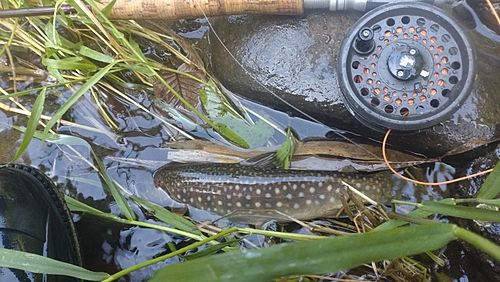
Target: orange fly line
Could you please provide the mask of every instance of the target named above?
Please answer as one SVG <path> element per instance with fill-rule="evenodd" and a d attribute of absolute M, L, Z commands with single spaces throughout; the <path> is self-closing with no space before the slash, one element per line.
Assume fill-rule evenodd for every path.
<path fill-rule="evenodd" d="M 409 182 L 429 186 L 434 186 L 454 183 L 489 173 L 493 170 L 493 168 L 473 174 L 466 176 L 446 181 L 438 182 L 425 182 L 412 179 L 402 175 L 397 172 L 390 164 L 387 158 L 386 151 L 386 146 L 387 140 L 392 129 L 388 129 L 387 133 L 386 133 L 382 143 L 382 155 L 385 163 L 391 172 L 392 172 L 399 177 Z"/>

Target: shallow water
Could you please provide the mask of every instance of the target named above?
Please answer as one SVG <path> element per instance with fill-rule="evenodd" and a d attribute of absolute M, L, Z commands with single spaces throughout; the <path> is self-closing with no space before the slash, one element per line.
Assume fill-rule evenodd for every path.
<path fill-rule="evenodd" d="M 87 94 L 65 118 L 79 124 L 95 127 L 98 125 L 102 127 L 101 133 L 92 132 L 68 126 L 62 126 L 58 129 L 59 133 L 79 136 L 92 143 L 93 148 L 104 163 L 111 177 L 131 193 L 162 206 L 180 208 L 184 206 L 171 200 L 165 192 L 153 186 L 152 172 L 176 156 L 176 150 L 159 147 L 164 142 L 172 141 L 169 136 L 162 127 L 160 122 L 133 106 L 114 99 L 111 95 L 106 102 L 110 114 L 119 127 L 119 131 L 111 131 L 97 113 L 97 106 Z M 186 238 L 145 228 L 125 226 L 98 219 L 88 215 L 75 215 L 76 226 L 80 234 L 86 267 L 95 270 L 103 270 L 111 273 L 167 252 L 166 244 L 171 242 L 178 248 L 191 243 Z M 92 168 L 92 156 L 86 147 L 73 147 L 44 143 L 34 139 L 19 161 L 40 168 L 56 181 L 64 192 L 101 210 L 119 213 L 118 208 L 102 188 L 100 178 Z M 324 126 L 298 118 L 291 118 L 286 114 L 243 100 L 244 105 L 252 109 L 265 112 L 283 128 L 289 125 L 295 129 L 301 138 L 327 135 L 330 130 Z M 10 160 L 21 139 L 21 135 L 15 130 L 9 128 L 10 124 L 25 125 L 27 118 L 16 114 L 0 112 L 0 147 L 2 162 Z M 434 187 L 417 187 L 411 184 L 401 183 L 401 188 L 393 192 L 396 198 L 412 201 L 438 200 L 451 194 L 444 186 Z M 421 168 L 420 174 L 430 181 L 449 179 L 455 176 L 456 168 L 442 163 L 435 163 Z M 206 38 L 208 29 L 204 21 L 199 20 L 194 22 L 182 21 L 179 34 L 197 42 Z M 138 281 L 146 280 L 158 268 L 165 265 L 178 262 L 178 257 L 135 272 L 123 280 Z M 146 91 L 130 91 L 128 94 L 145 107 L 151 109 L 151 94 Z M 189 213 L 194 219 L 202 221 L 216 219 L 215 215 L 189 207 Z M 53 112 L 71 94 L 62 92 L 57 96 L 52 96 L 52 108 L 46 108 L 46 114 Z M 266 245 L 262 236 L 253 236 L 247 239 L 257 245 Z M 276 134 L 272 145 L 279 145 L 284 139 L 282 135 Z M 143 221 L 151 220 L 135 206 L 135 211 Z M 466 279 L 466 274 L 458 271 L 452 277 Z M 206 138 L 211 136 L 204 132 L 198 132 L 196 136 Z M 231 225 L 229 221 L 222 220 L 218 224 L 222 226 Z M 25 105 L 32 103 L 28 98 L 22 98 Z M 306 232 L 302 228 L 295 232 Z M 459 165 L 459 171 L 464 170 Z"/>

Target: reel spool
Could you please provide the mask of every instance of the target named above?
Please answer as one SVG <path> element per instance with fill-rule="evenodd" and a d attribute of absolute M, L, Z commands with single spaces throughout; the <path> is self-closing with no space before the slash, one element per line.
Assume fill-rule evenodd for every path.
<path fill-rule="evenodd" d="M 413 131 L 430 127 L 448 118 L 460 107 L 470 94 L 474 77 L 474 53 L 465 33 L 453 19 L 436 7 L 421 3 L 397 3 L 382 6 L 367 13 L 356 23 L 349 36 L 344 40 L 338 60 L 339 81 L 347 108 L 360 122 L 375 130 L 382 131 L 389 129 L 400 131 Z"/>

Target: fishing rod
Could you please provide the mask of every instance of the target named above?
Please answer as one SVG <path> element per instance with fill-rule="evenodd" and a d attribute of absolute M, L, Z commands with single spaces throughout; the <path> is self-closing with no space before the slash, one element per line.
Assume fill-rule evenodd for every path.
<path fill-rule="evenodd" d="M 367 11 L 388 3 L 411 2 L 422 2 L 439 6 L 448 3 L 454 2 L 454 0 L 415 0 L 411 1 L 405 0 L 116 0 L 108 15 L 108 18 L 118 20 L 127 20 L 131 19 L 140 20 L 163 19 L 180 19 L 195 18 L 207 16 L 216 16 L 240 14 L 271 14 L 298 15 L 303 14 L 304 9 L 328 9 L 332 11 L 354 10 L 361 11 Z M 30 17 L 33 16 L 53 15 L 56 11 L 56 7 L 35 7 L 31 8 L 12 9 L 0 10 L 0 18 Z M 63 4 L 57 8 L 57 12 L 61 12 L 66 14 L 75 13 L 76 11 L 73 7 L 67 4 Z M 96 2 L 97 6 L 102 9 L 113 2 L 113 0 L 102 0 L 100 3 Z"/>

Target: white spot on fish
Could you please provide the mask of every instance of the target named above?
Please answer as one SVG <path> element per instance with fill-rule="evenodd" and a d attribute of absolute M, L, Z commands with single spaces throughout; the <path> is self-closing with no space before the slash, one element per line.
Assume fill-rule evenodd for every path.
<path fill-rule="evenodd" d="M 304 197 L 304 193 L 303 192 L 299 192 L 298 197 Z"/>
<path fill-rule="evenodd" d="M 300 204 L 296 203 L 293 205 L 294 210 L 295 209 L 299 209 L 300 208 Z"/>
<path fill-rule="evenodd" d="M 291 200 L 292 200 L 292 193 L 291 195 L 290 193 L 286 195 L 285 198 Z"/>
<path fill-rule="evenodd" d="M 316 200 L 314 201 L 315 205 L 320 205 L 320 201 L 318 200 Z"/>
<path fill-rule="evenodd" d="M 240 202 L 236 202 L 236 207 L 240 208 L 242 205 Z"/>
<path fill-rule="evenodd" d="M 265 203 L 265 207 L 267 208 L 271 208 L 273 206 L 269 203 Z"/>
<path fill-rule="evenodd" d="M 194 198 L 191 197 L 189 201 L 191 203 L 195 202 L 194 201 Z"/>
<path fill-rule="evenodd" d="M 278 195 L 280 194 L 280 192 L 279 188 L 275 188 L 275 194 Z M 284 187 L 286 187 L 285 185 Z"/>
<path fill-rule="evenodd" d="M 329 191 L 330 193 L 333 188 L 331 184 L 329 185 L 328 185 L 326 189 L 327 189 L 328 193 Z"/>
<path fill-rule="evenodd" d="M 306 187 L 304 183 L 302 183 L 301 186 L 302 189 L 305 189 Z"/>
<path fill-rule="evenodd" d="M 297 184 L 293 184 L 292 186 L 292 190 L 296 190 L 297 188 Z"/>
<path fill-rule="evenodd" d="M 265 199 L 266 198 L 270 199 L 271 198 L 271 194 L 270 193 L 266 193 L 265 195 Z"/>
<path fill-rule="evenodd" d="M 366 191 L 368 191 L 372 188 L 371 187 L 370 185 L 366 185 L 365 188 Z"/>
<path fill-rule="evenodd" d="M 252 195 L 248 194 L 244 197 L 248 200 L 251 200 L 251 196 Z"/>
<path fill-rule="evenodd" d="M 282 202 L 278 201 L 276 204 L 277 209 L 278 208 L 282 207 L 283 203 L 282 205 Z"/>
<path fill-rule="evenodd" d="M 261 205 L 260 202 L 255 202 L 254 204 L 256 208 L 260 208 Z"/>
<path fill-rule="evenodd" d="M 334 201 L 335 203 L 336 199 L 335 197 L 331 197 L 329 200 L 329 202 L 333 203 Z"/>
<path fill-rule="evenodd" d="M 216 203 L 220 206 L 222 206 L 223 202 L 222 204 L 222 200 L 221 202 L 220 200 Z"/>
<path fill-rule="evenodd" d="M 231 197 L 231 194 L 227 194 L 226 197 L 227 199 L 231 199 L 232 195 Z"/>
<path fill-rule="evenodd" d="M 309 191 L 312 195 L 315 191 L 315 188 L 314 187 L 310 187 Z"/>
<path fill-rule="evenodd" d="M 311 205 L 312 202 L 309 198 L 307 201 L 306 199 L 306 204 L 309 205 Z"/>
<path fill-rule="evenodd" d="M 259 195 L 261 194 L 261 189 L 256 189 L 256 194 Z"/>
<path fill-rule="evenodd" d="M 323 200 L 325 199 L 325 195 L 324 194 L 320 194 L 319 197 L 322 201 Z"/>
<path fill-rule="evenodd" d="M 235 185 L 234 189 L 237 191 L 241 190 L 240 189 L 240 186 L 239 185 Z"/>
<path fill-rule="evenodd" d="M 201 203 L 202 202 L 202 198 L 200 197 L 196 198 L 199 200 L 197 201 Z"/>
<path fill-rule="evenodd" d="M 211 197 L 209 196 L 207 196 L 206 199 L 207 201 L 211 201 Z"/>

